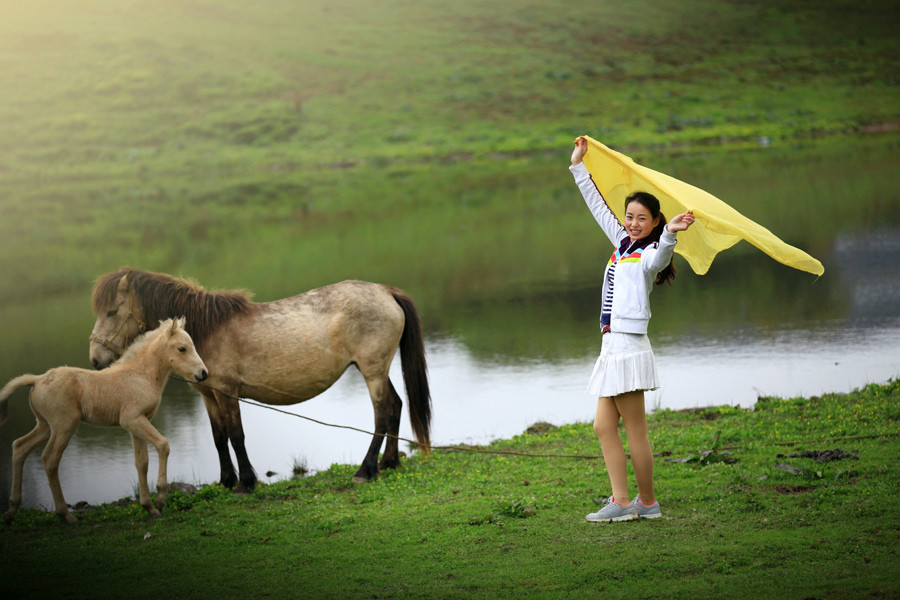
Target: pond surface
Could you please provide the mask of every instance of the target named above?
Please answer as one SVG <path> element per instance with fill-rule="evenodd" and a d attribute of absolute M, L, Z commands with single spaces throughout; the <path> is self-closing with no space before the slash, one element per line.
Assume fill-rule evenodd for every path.
<path fill-rule="evenodd" d="M 894 166 L 870 177 L 866 190 L 879 190 L 878 219 L 846 219 L 846 212 L 833 207 L 817 213 L 817 220 L 832 218 L 810 251 L 826 265 L 825 277 L 819 278 L 781 266 L 752 248 L 724 252 L 706 277 L 695 277 L 683 262 L 674 286 L 654 292 L 651 334 L 663 385 L 646 396 L 647 408 L 691 408 L 726 404 L 751 407 L 759 396 L 789 397 L 847 391 L 900 376 L 900 200 L 894 187 L 898 153 L 889 154 Z M 558 425 L 592 420 L 595 402 L 584 389 L 601 341 L 597 329 L 600 263 L 592 258 L 573 264 L 547 279 L 510 283 L 489 297 L 455 294 L 452 302 L 421 304 L 433 402 L 433 440 L 434 444 L 481 443 L 518 434 L 539 420 Z M 3 330 L 23 333 L 6 335 L 1 372 L 3 380 L 59 364 L 87 366 L 87 337 L 92 323 L 87 289 L 83 294 L 56 296 L 0 308 Z M 371 439 L 363 433 L 335 428 L 247 404 L 242 410 L 248 452 L 262 482 L 288 477 L 295 462 L 317 471 L 335 463 L 359 463 Z M 124 430 L 81 426 L 64 455 L 60 472 L 66 501 L 96 504 L 135 495 L 136 481 L 130 437 Z M 217 480 L 218 467 L 205 410 L 198 396 L 182 383 L 170 380 L 155 425 L 171 442 L 169 480 L 205 483 Z M 325 422 L 371 430 L 373 415 L 362 378 L 352 369 L 327 393 L 286 410 Z M 23 391 L 10 401 L 10 420 L 0 431 L 0 505 L 5 509 L 10 483 L 10 443 L 34 425 Z M 26 462 L 24 504 L 52 509 L 52 501 L 37 451 Z M 831 202 L 812 181 L 810 202 Z M 395 385 L 403 396 L 398 358 L 391 371 Z M 847 165 L 847 172 L 832 177 L 860 177 L 858 166 Z M 400 436 L 412 438 L 405 409 Z M 155 453 L 151 452 L 151 480 L 156 468 Z M 778 193 L 774 182 L 765 182 L 771 193 Z M 600 447 L 585 447 L 584 453 L 598 453 Z M 825 160 L 813 154 L 806 160 L 817 163 Z M 822 167 L 833 172 L 839 162 Z M 860 211 L 870 210 L 861 197 Z M 775 231 L 790 240 L 783 228 Z"/>

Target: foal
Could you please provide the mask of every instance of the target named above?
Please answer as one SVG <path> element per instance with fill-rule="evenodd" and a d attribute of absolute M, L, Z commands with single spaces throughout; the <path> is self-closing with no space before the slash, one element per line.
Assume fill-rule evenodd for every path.
<path fill-rule="evenodd" d="M 38 423 L 33 430 L 13 443 L 13 483 L 8 512 L 4 515 L 8 524 L 13 520 L 21 504 L 23 467 L 27 456 L 38 446 L 49 440 L 42 454 L 42 459 L 53 497 L 56 513 L 70 524 L 78 521 L 69 511 L 60 486 L 58 472 L 61 455 L 81 421 L 104 426 L 119 425 L 131 433 L 140 488 L 140 504 L 154 517 L 159 517 L 168 489 L 166 469 L 169 452 L 169 442 L 150 423 L 158 408 L 169 373 L 172 369 L 189 381 L 201 382 L 209 376 L 206 367 L 196 352 L 191 338 L 184 329 L 184 318 L 163 320 L 157 329 L 143 334 L 116 363 L 101 372 L 71 367 L 58 367 L 38 376 L 27 374 L 11 380 L 0 392 L 0 415 L 5 410 L 8 397 L 19 387 L 32 386 L 29 403 Z M 147 442 L 154 444 L 159 458 L 156 507 L 151 501 L 147 478 L 149 461 Z"/>

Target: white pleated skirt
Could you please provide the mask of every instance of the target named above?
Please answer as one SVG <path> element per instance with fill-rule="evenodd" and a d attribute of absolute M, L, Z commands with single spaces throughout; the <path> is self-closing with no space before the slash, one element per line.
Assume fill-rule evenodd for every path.
<path fill-rule="evenodd" d="M 603 335 L 601 353 L 596 362 L 588 384 L 588 393 L 595 397 L 613 397 L 623 393 L 634 391 L 649 391 L 659 388 L 659 379 L 650 342 L 647 335 L 610 332 Z"/>

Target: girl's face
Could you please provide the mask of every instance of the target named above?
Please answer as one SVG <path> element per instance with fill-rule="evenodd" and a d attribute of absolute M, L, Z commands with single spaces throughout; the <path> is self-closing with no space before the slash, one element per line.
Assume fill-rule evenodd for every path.
<path fill-rule="evenodd" d="M 651 234 L 654 229 L 659 223 L 659 217 L 653 218 L 650 211 L 644 205 L 637 201 L 632 201 L 626 207 L 624 226 L 632 242 L 642 239 Z"/>

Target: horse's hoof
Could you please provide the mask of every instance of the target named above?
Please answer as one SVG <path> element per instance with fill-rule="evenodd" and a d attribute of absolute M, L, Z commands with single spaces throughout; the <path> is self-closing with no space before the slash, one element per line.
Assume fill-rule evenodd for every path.
<path fill-rule="evenodd" d="M 6 525 L 11 525 L 13 521 L 15 516 L 15 512 L 11 511 L 7 511 L 4 516 L 4 518 Z"/>
<path fill-rule="evenodd" d="M 60 519 L 65 521 L 69 525 L 74 525 L 78 523 L 78 519 L 70 513 L 62 513 L 58 515 Z"/>
<path fill-rule="evenodd" d="M 256 479 L 251 481 L 240 481 L 235 488 L 235 494 L 243 496 L 251 494 L 254 490 L 257 483 Z"/>
<path fill-rule="evenodd" d="M 150 517 L 155 518 L 161 518 L 162 515 L 161 515 L 160 511 L 155 508 L 156 507 L 152 507 L 148 509 L 148 513 Z"/>
<path fill-rule="evenodd" d="M 227 489 L 231 489 L 235 487 L 238 482 L 237 476 L 233 474 L 223 474 L 220 478 L 220 484 Z"/>
<path fill-rule="evenodd" d="M 361 476 L 357 475 L 352 478 L 352 483 L 357 484 L 365 484 L 370 482 L 371 480 L 368 478 Z"/>

